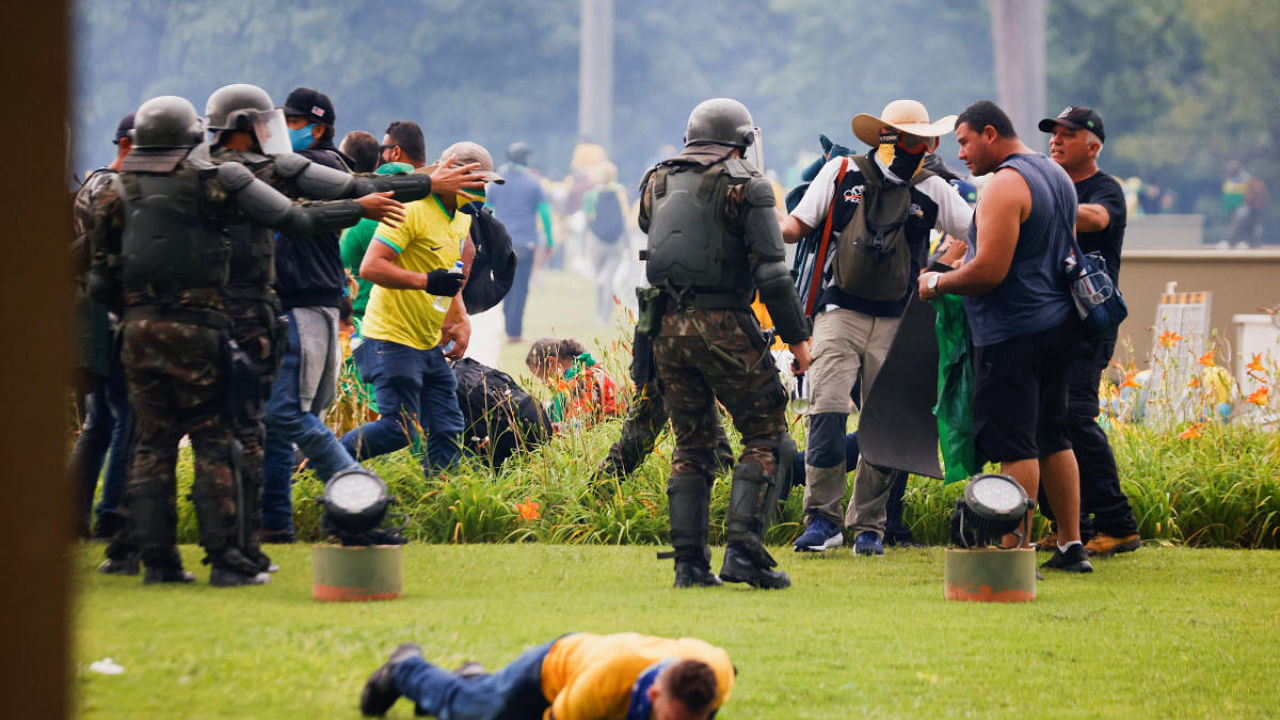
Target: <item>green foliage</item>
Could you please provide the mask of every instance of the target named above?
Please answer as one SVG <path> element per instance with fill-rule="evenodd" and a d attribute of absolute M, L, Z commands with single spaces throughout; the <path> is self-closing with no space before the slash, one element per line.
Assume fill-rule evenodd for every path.
<path fill-rule="evenodd" d="M 587 482 L 618 433 L 622 419 L 612 419 L 579 433 L 561 435 L 534 452 L 517 454 L 497 473 L 471 462 L 441 477 L 425 478 L 418 460 L 408 449 L 366 463 L 384 478 L 399 502 L 393 511 L 402 515 L 406 536 L 415 541 L 458 544 L 521 542 L 608 545 L 665 543 L 667 524 L 666 479 L 673 442 L 667 432 L 654 453 L 630 480 L 607 482 L 598 494 Z M 1189 440 L 1138 425 L 1122 426 L 1111 435 L 1124 491 L 1128 494 L 1143 537 L 1203 547 L 1280 548 L 1280 437 L 1273 431 L 1240 425 L 1206 424 L 1203 437 Z M 904 518 L 917 542 L 934 545 L 947 544 L 950 513 L 964 489 L 961 482 L 944 487 L 939 480 L 912 476 L 904 500 Z M 319 498 L 323 488 L 310 471 L 302 471 L 294 480 L 294 521 L 301 541 L 319 541 Z M 799 534 L 803 520 L 800 488 L 794 489 L 765 537 L 769 544 L 786 544 Z M 722 473 L 712 493 L 712 543 L 723 543 L 723 524 L 728 504 L 729 476 Z M 196 532 L 189 503 L 180 503 L 180 542 L 195 542 Z M 179 474 L 183 496 L 190 482 L 189 453 L 185 453 Z M 535 517 L 522 516 L 518 506 L 536 504 Z M 1043 518 L 1037 517 L 1033 538 L 1046 532 Z"/>
<path fill-rule="evenodd" d="M 429 660 L 450 669 L 470 658 L 496 670 L 527 648 L 572 631 L 643 633 L 699 637 L 725 648 L 740 672 L 723 720 L 877 718 L 1050 718 L 1274 718 L 1277 711 L 1275 650 L 1280 638 L 1280 554 L 1152 547 L 1095 564 L 1096 572 L 1084 578 L 1048 573 L 1028 606 L 944 602 L 941 549 L 889 550 L 884 558 L 855 558 L 848 551 L 813 557 L 777 547 L 775 554 L 795 585 L 786 591 L 754 591 L 738 587 L 678 591 L 671 588 L 671 563 L 655 561 L 652 548 L 513 544 L 452 546 L 413 544 L 403 550 L 404 597 L 379 603 L 319 603 L 312 600 L 309 546 L 269 547 L 281 569 L 266 586 L 226 590 L 207 586 L 197 547 L 181 548 L 200 585 L 144 587 L 137 578 L 98 575 L 101 546 L 84 546 L 71 556 L 78 599 L 74 606 L 72 664 L 77 715 L 85 720 L 214 718 L 357 718 L 356 700 L 365 679 L 399 642 L 419 642 Z M 88 664 L 109 656 L 126 669 L 114 677 L 89 672 Z M 387 715 L 395 720 L 414 717 L 411 705 L 402 700 Z"/>

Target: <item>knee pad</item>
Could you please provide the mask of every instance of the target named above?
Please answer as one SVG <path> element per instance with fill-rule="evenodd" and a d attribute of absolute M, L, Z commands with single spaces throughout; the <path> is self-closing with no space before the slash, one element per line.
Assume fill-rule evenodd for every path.
<path fill-rule="evenodd" d="M 806 464 L 817 468 L 828 468 L 847 463 L 847 449 L 845 428 L 847 424 L 847 413 L 820 413 L 811 416 L 806 454 Z M 852 469 L 851 465 L 846 469 Z"/>

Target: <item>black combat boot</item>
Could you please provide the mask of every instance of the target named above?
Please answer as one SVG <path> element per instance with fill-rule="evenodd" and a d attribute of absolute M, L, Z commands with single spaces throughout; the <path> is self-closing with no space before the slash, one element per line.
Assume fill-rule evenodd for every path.
<path fill-rule="evenodd" d="M 720 578 L 710 571 L 710 552 L 708 547 L 687 549 L 677 548 L 675 554 L 675 588 L 702 587 L 715 587 L 723 584 Z"/>
<path fill-rule="evenodd" d="M 719 577 L 725 582 L 746 583 L 754 587 L 764 589 L 782 589 L 791 586 L 789 576 L 784 572 L 771 569 L 777 564 L 762 547 L 750 548 L 745 543 L 733 542 L 728 545 Z"/>
<path fill-rule="evenodd" d="M 205 564 L 211 565 L 209 583 L 215 587 L 233 587 L 247 585 L 261 585 L 270 581 L 270 575 L 260 569 L 258 561 L 246 557 L 241 550 L 236 537 L 238 533 L 237 517 L 224 513 L 220 495 L 204 495 L 198 496 L 193 493 L 192 498 L 199 527 L 200 543 L 206 551 Z"/>
<path fill-rule="evenodd" d="M 174 547 L 164 551 L 155 552 L 144 550 L 142 556 L 146 568 L 143 580 L 143 584 L 174 583 L 192 583 L 196 580 L 192 573 L 184 571 L 178 550 Z"/>

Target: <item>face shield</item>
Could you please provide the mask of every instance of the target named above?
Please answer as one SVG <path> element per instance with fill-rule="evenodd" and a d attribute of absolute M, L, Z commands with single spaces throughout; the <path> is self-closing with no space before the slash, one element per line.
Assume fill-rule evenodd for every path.
<path fill-rule="evenodd" d="M 263 153 L 269 155 L 289 153 L 293 151 L 283 110 L 278 108 L 268 111 L 262 111 L 255 114 L 253 122 L 253 132 Z"/>
<path fill-rule="evenodd" d="M 753 141 L 744 151 L 744 158 L 750 162 L 756 170 L 762 173 L 764 172 L 764 166 L 762 136 L 761 129 L 758 127 L 752 129 Z"/>

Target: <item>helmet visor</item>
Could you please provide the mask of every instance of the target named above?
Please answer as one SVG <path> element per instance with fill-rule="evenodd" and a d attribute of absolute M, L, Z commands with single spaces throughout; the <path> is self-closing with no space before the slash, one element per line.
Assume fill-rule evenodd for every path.
<path fill-rule="evenodd" d="M 290 140 L 283 110 L 278 108 L 267 111 L 260 111 L 254 116 L 253 127 L 254 134 L 263 153 L 269 155 L 280 154 L 292 152 L 292 145 Z"/>
<path fill-rule="evenodd" d="M 762 173 L 764 172 L 764 164 L 761 128 L 757 127 L 752 129 L 752 142 L 744 149 L 744 156 L 752 165 L 756 170 Z"/>

